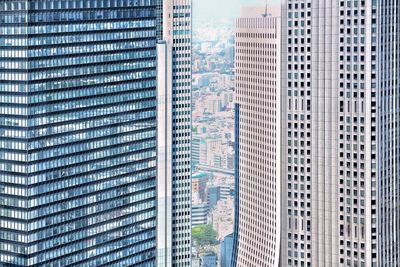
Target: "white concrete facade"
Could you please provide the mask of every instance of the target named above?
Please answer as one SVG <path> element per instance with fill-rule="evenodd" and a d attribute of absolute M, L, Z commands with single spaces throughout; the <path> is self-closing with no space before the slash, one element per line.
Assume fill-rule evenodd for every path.
<path fill-rule="evenodd" d="M 286 153 L 284 172 L 285 184 L 282 191 L 287 198 L 282 200 L 284 211 L 282 215 L 283 224 L 281 263 L 288 266 L 374 266 L 377 260 L 375 246 L 377 242 L 376 223 L 376 156 L 376 105 L 374 79 L 374 39 L 373 10 L 377 8 L 369 1 L 333 1 L 329 0 L 309 1 L 296 1 L 288 0 L 283 3 L 282 19 L 286 22 L 282 31 L 283 55 L 282 89 L 286 107 L 282 113 L 284 120 L 283 153 Z"/>
<path fill-rule="evenodd" d="M 159 147 L 158 162 L 158 220 L 161 224 L 157 228 L 157 241 L 158 247 L 157 266 L 172 266 L 183 267 L 190 266 L 191 257 L 191 53 L 192 31 L 192 7 L 191 0 L 159 0 L 160 23 L 163 31 L 159 33 L 160 41 L 158 47 L 159 51 L 158 74 L 158 118 L 159 122 L 157 132 L 158 140 L 165 143 Z"/>
<path fill-rule="evenodd" d="M 240 105 L 239 220 L 237 266 L 275 266 L 276 262 L 270 261 L 268 248 L 280 253 L 279 266 L 350 266 L 367 267 L 399 265 L 400 235 L 400 173 L 399 169 L 400 111 L 399 89 L 400 37 L 399 2 L 390 0 L 367 1 L 321 0 L 286 0 L 282 2 L 281 68 L 281 113 L 279 124 L 281 128 L 281 146 L 277 149 L 281 154 L 281 174 L 280 203 L 271 198 L 268 203 L 280 208 L 281 224 L 273 229 L 280 232 L 280 245 L 277 250 L 269 244 L 278 244 L 274 235 L 263 242 L 262 251 L 258 242 L 263 235 L 258 229 L 257 218 L 267 215 L 258 197 L 269 191 L 259 187 L 261 176 L 258 172 L 259 148 L 272 144 L 258 136 L 260 130 L 265 136 L 270 136 L 263 126 L 257 111 L 257 102 L 263 98 L 254 93 L 263 75 L 256 75 L 264 68 L 257 65 L 266 49 L 260 53 L 258 45 L 260 41 L 251 37 L 252 29 L 242 29 L 244 40 L 237 36 L 236 56 L 238 101 Z M 251 103 L 249 115 L 243 103 Z M 272 222 L 266 219 L 263 226 L 269 226 Z M 243 61 L 242 56 L 250 56 L 251 60 Z M 243 50 L 243 42 L 250 48 Z M 262 262 L 256 260 L 268 258 Z"/>
<path fill-rule="evenodd" d="M 269 10 L 268 15 L 264 17 L 265 8 L 247 8 L 242 11 L 241 17 L 236 21 L 236 43 L 235 47 L 236 69 L 236 101 L 239 107 L 239 186 L 239 197 L 238 243 L 236 264 L 240 267 L 278 266 L 279 262 L 280 234 L 280 179 L 280 120 L 280 80 L 280 56 L 281 52 L 280 35 L 280 19 L 278 10 Z"/>

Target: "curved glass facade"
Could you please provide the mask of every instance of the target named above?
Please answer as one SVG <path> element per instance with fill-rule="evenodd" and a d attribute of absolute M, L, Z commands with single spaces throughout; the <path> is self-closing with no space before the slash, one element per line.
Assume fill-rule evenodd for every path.
<path fill-rule="evenodd" d="M 157 0 L 43 0 L 21 1 L 0 1 L 0 4 L 0 247 L 0 265 L 38 266 L 153 266 L 155 258 L 156 206 L 156 53 Z"/>

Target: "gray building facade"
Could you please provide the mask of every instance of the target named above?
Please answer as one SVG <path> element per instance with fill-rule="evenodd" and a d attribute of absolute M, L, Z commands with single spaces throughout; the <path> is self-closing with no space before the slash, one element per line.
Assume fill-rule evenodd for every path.
<path fill-rule="evenodd" d="M 396 266 L 399 262 L 399 223 L 399 172 L 398 163 L 399 123 L 398 85 L 399 45 L 399 1 L 287 1 L 283 2 L 282 19 L 287 22 L 282 24 L 283 61 L 282 90 L 285 107 L 283 111 L 283 150 L 286 155 L 282 177 L 285 182 L 282 189 L 283 198 L 281 263 L 290 266 Z"/>
<path fill-rule="evenodd" d="M 378 130 L 379 134 L 378 139 L 378 173 L 379 177 L 378 190 L 378 230 L 379 235 L 378 246 L 379 250 L 378 257 L 381 266 L 396 266 L 400 261 L 400 163 L 400 69 L 400 5 L 398 1 L 380 0 L 378 8 L 378 49 L 378 62 L 377 66 L 378 72 L 378 80 L 377 84 L 379 91 L 377 96 L 379 105 L 378 125 Z"/>
<path fill-rule="evenodd" d="M 281 85 L 280 67 L 281 49 L 280 37 L 281 23 L 279 8 L 269 9 L 267 15 L 264 8 L 251 7 L 243 9 L 240 17 L 236 20 L 235 67 L 236 112 L 235 116 L 236 132 L 236 167 L 236 204 L 234 254 L 233 266 L 241 267 L 256 266 L 278 266 L 279 258 L 281 215 L 281 190 L 281 157 L 280 125 L 281 117 Z"/>
<path fill-rule="evenodd" d="M 224 237 L 222 244 L 221 242 L 220 251 L 220 261 L 221 267 L 231 267 L 233 254 L 234 236 L 234 234 L 233 233 Z"/>
<path fill-rule="evenodd" d="M 281 117 L 275 116 L 280 132 L 281 145 L 276 147 L 281 155 L 280 162 L 281 172 L 273 174 L 276 180 L 281 182 L 280 187 L 271 188 L 282 197 L 275 203 L 273 198 L 266 201 L 260 201 L 252 208 L 255 199 L 267 191 L 261 186 L 269 179 L 263 173 L 257 172 L 257 165 L 253 159 L 261 155 L 257 149 L 279 142 L 279 137 L 271 135 L 263 123 L 275 120 L 264 120 L 260 122 L 256 112 L 257 104 L 262 98 L 253 99 L 268 89 L 269 84 L 260 82 L 266 75 L 255 75 L 262 70 L 262 66 L 255 68 L 264 55 L 269 53 L 270 47 L 260 48 L 260 43 L 269 40 L 261 35 L 254 35 L 248 30 L 237 29 L 236 63 L 238 104 L 240 112 L 237 116 L 239 143 L 237 178 L 239 190 L 235 235 L 235 258 L 233 262 L 240 266 L 398 266 L 400 243 L 399 233 L 400 217 L 399 165 L 400 115 L 399 101 L 400 27 L 399 17 L 400 5 L 398 1 L 290 0 L 284 0 L 281 7 L 281 68 L 275 72 L 281 75 L 280 99 L 271 98 L 280 108 Z M 257 224 L 257 219 L 267 213 L 259 211 L 265 207 L 274 209 L 281 217 L 278 224 L 268 220 L 264 223 Z M 264 227 L 273 234 L 252 235 L 258 227 Z M 260 132 L 274 140 L 264 140 L 257 138 L 246 139 Z M 249 102 L 254 111 L 248 115 L 243 110 Z M 251 23 L 251 17 L 237 19 L 244 24 Z M 255 15 L 259 21 L 268 16 L 260 13 Z M 275 110 L 264 104 L 269 115 Z M 259 27 L 262 23 L 255 23 L 253 27 Z M 256 225 L 244 225 L 255 221 Z M 259 246 L 260 240 L 267 246 Z M 255 254 L 261 248 L 269 248 Z"/>

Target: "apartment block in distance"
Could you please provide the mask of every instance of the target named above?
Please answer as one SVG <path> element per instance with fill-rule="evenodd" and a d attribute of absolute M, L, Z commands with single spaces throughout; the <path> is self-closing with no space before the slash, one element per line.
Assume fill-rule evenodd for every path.
<path fill-rule="evenodd" d="M 0 266 L 152 266 L 156 265 L 157 182 L 156 175 L 157 115 L 157 68 L 157 0 L 29 0 L 0 1 L 0 247 Z"/>

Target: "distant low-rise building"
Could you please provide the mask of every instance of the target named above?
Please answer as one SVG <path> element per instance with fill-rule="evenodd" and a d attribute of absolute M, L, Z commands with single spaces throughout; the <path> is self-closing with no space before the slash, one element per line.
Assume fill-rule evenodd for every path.
<path fill-rule="evenodd" d="M 224 237 L 233 232 L 234 216 L 234 204 L 233 197 L 228 197 L 230 198 L 218 200 L 216 207 L 212 211 L 210 217 L 211 222 L 213 226 L 217 233 L 217 239 L 221 241 Z"/>
<path fill-rule="evenodd" d="M 200 259 L 201 258 L 195 257 L 192 258 L 191 267 L 201 267 Z"/>
<path fill-rule="evenodd" d="M 233 185 L 221 185 L 219 186 L 220 192 L 220 199 L 224 200 L 232 197 L 233 195 L 233 189 L 234 191 Z"/>
<path fill-rule="evenodd" d="M 191 263 L 191 267 L 200 267 L 200 259 L 198 251 L 196 247 L 194 245 L 192 248 L 191 255 L 192 253 Z"/>
<path fill-rule="evenodd" d="M 211 186 L 207 188 L 207 202 L 210 209 L 212 209 L 215 207 L 217 203 L 220 199 L 220 187 L 218 186 Z"/>
<path fill-rule="evenodd" d="M 192 145 L 191 149 L 192 155 L 192 171 L 196 171 L 198 166 L 200 162 L 200 148 L 201 138 L 198 136 L 193 136 L 192 139 Z"/>
<path fill-rule="evenodd" d="M 195 173 L 192 177 L 192 192 L 193 194 L 198 193 L 200 198 L 201 202 L 206 202 L 207 197 L 206 196 L 206 185 L 209 178 L 209 176 L 204 172 L 198 172 L 200 173 Z"/>
<path fill-rule="evenodd" d="M 229 267 L 231 266 L 233 251 L 233 243 L 234 237 L 233 233 L 230 234 L 224 237 L 223 241 L 221 242 L 220 251 L 220 263 L 221 267 Z"/>
<path fill-rule="evenodd" d="M 202 256 L 201 257 L 200 259 L 201 265 L 199 266 L 204 267 L 216 267 L 217 265 L 217 257 L 215 253 L 214 252 L 210 252 L 206 254 Z"/>
<path fill-rule="evenodd" d="M 194 226 L 207 223 L 207 219 L 208 207 L 207 203 L 201 202 L 201 200 L 198 193 L 196 193 L 192 195 L 192 226 Z"/>

